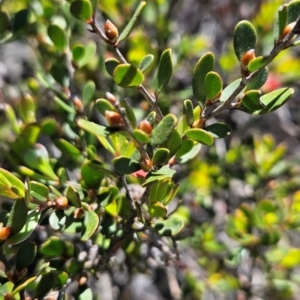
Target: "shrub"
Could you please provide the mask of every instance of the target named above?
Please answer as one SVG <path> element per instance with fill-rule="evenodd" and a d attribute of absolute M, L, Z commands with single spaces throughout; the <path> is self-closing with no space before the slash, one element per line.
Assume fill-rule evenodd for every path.
<path fill-rule="evenodd" d="M 299 258 L 299 249 L 288 239 L 299 229 L 299 171 L 283 159 L 286 150 L 283 145 L 277 145 L 271 136 L 255 137 L 246 145 L 232 145 L 223 158 L 216 156 L 213 147 L 215 140 L 227 138 L 232 130 L 228 123 L 215 120 L 224 111 L 240 111 L 252 115 L 269 114 L 285 104 L 295 91 L 291 88 L 265 84 L 269 76 L 267 66 L 285 50 L 298 45 L 300 0 L 279 6 L 275 23 L 272 49 L 260 55 L 255 27 L 247 20 L 239 21 L 233 32 L 233 51 L 221 55 L 221 64 L 217 66 L 213 52 L 205 52 L 191 69 L 189 85 L 179 92 L 180 82 L 170 80 L 174 70 L 180 73 L 173 61 L 175 56 L 185 72 L 188 68 L 182 62 L 195 53 L 188 46 L 201 44 L 201 39 L 186 38 L 173 54 L 171 48 L 161 49 L 160 45 L 165 45 L 172 26 L 163 20 L 169 3 L 162 1 L 139 2 L 133 11 L 134 1 L 123 2 L 124 18 L 118 11 L 118 5 L 94 0 L 76 0 L 50 3 L 34 1 L 27 7 L 24 0 L 15 9 L 8 3 L 2 6 L 0 28 L 2 42 L 24 40 L 33 50 L 30 74 L 18 82 L 17 103 L 13 104 L 11 90 L 14 85 L 3 84 L 1 130 L 3 166 L 0 170 L 0 194 L 3 198 L 0 220 L 0 256 L 2 261 L 0 294 L 7 299 L 42 298 L 52 292 L 57 299 L 112 299 L 112 286 L 110 279 L 108 285 L 103 285 L 109 272 L 120 294 L 113 297 L 139 299 L 132 287 L 136 282 L 142 288 L 142 281 L 135 274 L 154 272 L 157 279 L 161 275 L 167 284 L 159 290 L 168 299 L 195 299 L 213 297 L 239 299 L 261 294 L 264 299 L 276 291 L 277 299 L 290 299 L 297 290 Z M 156 37 L 152 40 L 143 30 L 147 24 L 155 22 L 156 8 L 158 12 Z M 232 62 L 232 55 L 236 56 L 239 66 L 235 79 L 229 74 L 228 61 Z M 235 186 L 244 192 L 236 199 L 230 199 Z M 260 288 L 255 287 L 254 272 L 263 277 Z M 203 146 L 212 146 L 199 161 L 198 155 Z M 117 15 L 114 21 L 103 21 L 104 17 Z M 203 42 L 197 49 L 202 53 L 208 42 Z M 151 42 L 156 40 L 159 45 L 151 49 Z M 148 5 L 147 14 L 139 21 Z M 188 261 L 195 254 L 193 264 Z M 158 292 L 152 284 L 152 293 Z"/>

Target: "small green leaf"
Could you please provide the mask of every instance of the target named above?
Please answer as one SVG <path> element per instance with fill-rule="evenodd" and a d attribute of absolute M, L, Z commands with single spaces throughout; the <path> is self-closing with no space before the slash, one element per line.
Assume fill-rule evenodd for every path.
<path fill-rule="evenodd" d="M 67 156 L 69 156 L 76 157 L 81 155 L 81 151 L 69 142 L 63 139 L 59 139 L 55 141 L 55 143 L 56 147 L 64 154 Z"/>
<path fill-rule="evenodd" d="M 1 36 L 5 31 L 9 30 L 11 25 L 10 26 L 10 21 L 8 16 L 6 12 L 0 11 L 0 38 Z"/>
<path fill-rule="evenodd" d="M 152 161 L 154 165 L 161 165 L 165 164 L 168 159 L 169 155 L 169 150 L 165 148 L 160 148 L 156 150 L 153 156 L 153 160 Z"/>
<path fill-rule="evenodd" d="M 219 97 L 222 90 L 223 84 L 222 80 L 219 74 L 215 72 L 211 71 L 207 73 L 205 79 L 205 91 L 207 99 L 208 100 L 213 100 L 218 97 Z"/>
<path fill-rule="evenodd" d="M 130 174 L 135 172 L 141 169 L 140 165 L 138 162 L 126 157 L 122 156 L 121 156 L 114 159 L 113 160 L 114 169 L 119 173 L 122 174 Z"/>
<path fill-rule="evenodd" d="M 287 24 L 289 24 L 295 21 L 296 21 L 300 14 L 300 1 L 294 0 L 295 1 L 290 1 L 290 3 L 288 3 L 288 15 Z"/>
<path fill-rule="evenodd" d="M 194 146 L 194 142 L 192 140 L 188 139 L 187 140 L 183 140 L 181 145 L 179 149 L 177 151 L 175 156 L 177 160 L 178 159 L 182 156 L 189 152 L 190 151 L 191 151 Z"/>
<path fill-rule="evenodd" d="M 68 200 L 70 205 L 75 207 L 80 208 L 82 206 L 79 194 L 75 188 L 76 187 L 72 187 L 74 186 L 69 185 L 65 193 L 66 197 Z M 81 173 L 84 171 L 82 171 L 85 167 L 86 169 L 86 164 L 82 167 L 81 172 Z M 100 175 L 102 175 L 101 173 Z"/>
<path fill-rule="evenodd" d="M 140 2 L 135 12 L 125 28 L 124 29 L 120 35 L 117 41 L 117 43 L 119 43 L 128 37 L 130 33 L 135 25 L 143 9 L 147 2 L 143 1 L 141 2 Z"/>
<path fill-rule="evenodd" d="M 229 99 L 229 98 L 234 92 L 238 87 L 240 85 L 241 81 L 241 79 L 238 79 L 236 80 L 231 83 L 224 89 L 220 98 L 220 101 L 223 102 Z"/>
<path fill-rule="evenodd" d="M 156 218 L 165 217 L 167 213 L 167 209 L 164 205 L 159 202 L 151 202 L 148 207 L 149 212 L 150 216 Z"/>
<path fill-rule="evenodd" d="M 159 234 L 163 236 L 174 236 L 176 235 L 183 229 L 184 225 L 181 219 L 175 217 L 171 217 L 164 221 L 158 221 L 155 225 L 155 229 L 158 230 Z"/>
<path fill-rule="evenodd" d="M 66 33 L 62 28 L 57 25 L 53 24 L 51 24 L 48 28 L 48 34 L 53 43 L 57 49 L 62 50 L 63 50 L 67 47 L 68 43 L 68 41 Z"/>
<path fill-rule="evenodd" d="M 173 69 L 172 63 L 172 59 L 171 54 L 172 50 L 171 49 L 168 49 L 164 50 L 160 58 L 158 70 L 155 83 L 155 94 L 158 95 L 165 87 L 168 83 L 171 77 Z"/>
<path fill-rule="evenodd" d="M 40 299 L 44 297 L 54 286 L 55 282 L 55 277 L 53 272 L 48 272 L 50 273 L 43 274 L 42 277 L 35 288 L 35 298 L 39 298 Z"/>
<path fill-rule="evenodd" d="M 214 138 L 218 139 L 219 138 L 224 138 L 230 135 L 231 134 L 231 130 L 230 126 L 225 123 L 219 122 L 220 123 L 215 123 L 206 127 L 205 128 L 206 131 L 211 133 L 213 137 Z"/>
<path fill-rule="evenodd" d="M 288 12 L 288 4 L 282 4 L 278 9 L 278 18 L 275 23 L 274 30 L 274 40 L 277 41 L 281 36 L 287 24 Z"/>
<path fill-rule="evenodd" d="M 137 124 L 136 123 L 136 118 L 134 112 L 132 108 L 127 102 L 126 100 L 121 100 L 120 103 L 121 107 L 125 108 L 126 115 L 129 121 L 132 128 L 136 128 Z"/>
<path fill-rule="evenodd" d="M 97 49 L 96 43 L 93 41 L 91 41 L 84 45 L 80 44 L 76 44 L 72 49 L 73 61 L 75 61 L 75 67 L 80 68 L 87 64 L 92 60 L 95 59 L 95 54 Z"/>
<path fill-rule="evenodd" d="M 61 257 L 65 250 L 65 248 L 63 240 L 58 237 L 54 236 L 51 236 L 49 239 L 40 246 L 40 251 L 43 255 L 51 257 Z"/>
<path fill-rule="evenodd" d="M 157 171 L 152 171 L 150 175 L 144 183 L 143 186 L 144 186 L 150 183 L 154 182 L 158 180 L 162 180 L 168 178 L 172 178 L 173 176 L 176 172 L 175 170 L 171 169 L 167 166 L 164 166 Z"/>
<path fill-rule="evenodd" d="M 93 10 L 91 2 L 88 0 L 75 0 L 75 1 L 71 3 L 70 9 L 71 13 L 73 16 L 81 21 L 87 22 L 88 21 L 91 19 L 93 12 Z"/>
<path fill-rule="evenodd" d="M 193 124 L 194 120 L 194 115 L 193 111 L 194 109 L 192 101 L 189 99 L 185 100 L 184 99 L 183 106 L 183 113 L 186 117 L 186 121 L 189 126 L 191 126 Z"/>
<path fill-rule="evenodd" d="M 105 116 L 105 112 L 108 110 L 109 111 L 115 111 L 115 107 L 107 100 L 102 98 L 101 99 L 97 99 L 95 103 L 95 106 L 100 113 L 104 116 Z"/>
<path fill-rule="evenodd" d="M 172 114 L 168 114 L 162 119 L 158 125 L 154 128 L 152 132 L 152 136 L 150 141 L 153 146 L 158 145 L 164 144 L 169 138 L 177 122 L 177 118 L 173 115 Z"/>
<path fill-rule="evenodd" d="M 101 168 L 103 165 L 100 161 L 92 160 L 85 162 L 81 169 L 81 175 L 88 188 L 96 189 L 99 188 L 101 182 L 104 177 L 104 174 L 95 168 L 94 166 L 98 166 L 98 164 Z"/>
<path fill-rule="evenodd" d="M 82 129 L 88 132 L 97 136 L 107 137 L 110 133 L 105 126 L 99 125 L 93 122 L 85 120 L 86 119 L 80 119 L 77 121 L 77 125 Z"/>
<path fill-rule="evenodd" d="M 83 226 L 81 234 L 81 239 L 82 241 L 86 241 L 91 238 L 92 234 L 93 235 L 97 228 L 99 224 L 99 217 L 94 211 L 90 210 L 88 210 L 87 212 L 86 210 L 85 216 L 83 222 Z"/>
<path fill-rule="evenodd" d="M 166 143 L 162 144 L 161 146 L 169 150 L 169 158 L 173 156 L 179 148 L 181 146 L 182 140 L 180 133 L 175 129 L 174 129 L 171 134 L 169 138 Z"/>
<path fill-rule="evenodd" d="M 114 69 L 113 73 L 113 77 L 116 83 L 120 86 L 126 88 L 133 87 L 137 87 L 143 82 L 144 78 L 144 76 L 142 72 L 137 68 L 132 65 L 128 64 L 120 64 Z"/>
<path fill-rule="evenodd" d="M 28 210 L 25 201 L 25 199 L 20 199 L 22 200 L 16 201 L 14 203 L 12 209 L 10 213 L 7 225 L 9 227 L 11 227 L 11 235 L 12 237 L 21 231 L 21 230 L 26 223 L 27 219 L 27 212 Z"/>
<path fill-rule="evenodd" d="M 95 93 L 96 89 L 94 81 L 90 80 L 88 80 L 85 84 L 83 88 L 82 95 L 82 101 L 85 106 L 92 100 Z"/>
<path fill-rule="evenodd" d="M 24 241 L 28 238 L 29 238 L 32 233 L 36 228 L 38 224 L 39 219 L 41 215 L 41 211 L 40 211 L 33 210 L 28 213 L 26 222 L 25 223 L 25 224 L 19 233 L 13 236 L 7 240 L 7 243 L 11 245 L 19 244 L 20 243 Z"/>
<path fill-rule="evenodd" d="M 271 62 L 272 58 L 270 55 L 266 55 L 268 56 L 259 56 L 251 60 L 248 65 L 248 70 L 251 72 L 253 72 L 265 66 Z"/>
<path fill-rule="evenodd" d="M 247 112 L 251 114 L 258 110 L 261 110 L 263 107 L 260 101 L 261 93 L 259 90 L 253 90 L 246 92 L 242 100 L 240 109 Z"/>
<path fill-rule="evenodd" d="M 64 229 L 67 221 L 67 217 L 64 212 L 63 210 L 55 210 L 57 211 L 53 211 L 49 217 L 49 225 L 50 225 L 52 229 L 56 230 L 60 230 L 60 231 Z"/>
<path fill-rule="evenodd" d="M 72 53 L 73 61 L 74 61 L 78 64 L 83 59 L 85 55 L 85 47 L 81 44 L 77 44 L 72 47 Z"/>
<path fill-rule="evenodd" d="M 119 64 L 120 66 L 120 62 L 116 59 L 114 58 L 110 58 L 105 61 L 105 67 L 109 75 L 111 75 L 113 78 L 114 71 Z"/>
<path fill-rule="evenodd" d="M 134 129 L 133 133 L 135 138 L 141 143 L 146 144 L 150 141 L 150 138 L 148 134 L 143 131 L 139 129 Z"/>
<path fill-rule="evenodd" d="M 263 68 L 254 78 L 247 86 L 245 90 L 247 91 L 252 90 L 260 89 L 265 83 L 266 82 L 268 77 L 268 73 L 267 68 Z"/>
<path fill-rule="evenodd" d="M 214 60 L 214 54 L 211 52 L 207 52 L 199 59 L 195 67 L 193 74 L 192 87 L 194 96 L 199 103 L 200 107 L 203 108 L 205 104 L 206 99 L 205 80 L 207 73 L 213 70 Z"/>
<path fill-rule="evenodd" d="M 139 67 L 138 68 L 144 73 L 151 65 L 154 59 L 154 55 L 150 54 L 147 55 L 143 58 L 139 64 Z"/>
<path fill-rule="evenodd" d="M 16 263 L 15 263 L 17 271 L 22 271 L 22 270 L 30 265 L 34 260 L 37 253 L 37 246 L 32 242 L 25 242 L 27 243 L 23 243 L 18 250 L 16 257 Z"/>
<path fill-rule="evenodd" d="M 238 23 L 235 28 L 234 33 L 234 41 L 233 41 L 235 53 L 239 61 L 242 57 L 248 50 L 255 49 L 256 43 L 256 31 L 252 24 L 248 21 L 243 20 Z"/>
<path fill-rule="evenodd" d="M 8 197 L 9 198 L 13 199 L 17 199 L 25 197 L 25 190 L 24 185 L 21 180 L 20 180 L 12 174 L 6 170 L 1 168 L 0 169 L 0 196 Z"/>
<path fill-rule="evenodd" d="M 208 145 L 208 146 L 212 145 L 214 141 L 213 134 L 210 133 L 203 129 L 197 128 L 192 128 L 185 132 L 185 135 L 193 140 L 202 144 Z"/>
<path fill-rule="evenodd" d="M 41 201 L 45 201 L 48 199 L 49 195 L 49 190 L 47 186 L 41 183 L 34 181 L 30 181 L 30 195 L 35 198 Z"/>
<path fill-rule="evenodd" d="M 264 95 L 260 98 L 260 102 L 266 107 L 259 111 L 259 115 L 260 114 L 268 113 L 274 111 L 286 103 L 289 98 L 294 94 L 294 90 L 291 88 L 283 88 L 276 90 Z"/>

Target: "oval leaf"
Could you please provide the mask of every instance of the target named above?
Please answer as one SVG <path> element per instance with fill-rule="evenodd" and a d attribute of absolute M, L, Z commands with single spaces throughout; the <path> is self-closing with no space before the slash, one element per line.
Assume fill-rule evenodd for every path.
<path fill-rule="evenodd" d="M 268 73 L 267 68 L 263 68 L 253 79 L 247 86 L 245 90 L 247 91 L 252 90 L 259 89 L 264 85 L 267 80 L 268 76 Z"/>
<path fill-rule="evenodd" d="M 219 122 L 221 123 L 215 123 L 206 127 L 205 130 L 209 132 L 213 135 L 213 138 L 224 138 L 230 135 L 231 134 L 231 130 L 230 126 L 225 123 Z"/>
<path fill-rule="evenodd" d="M 143 131 L 139 129 L 134 129 L 133 133 L 135 138 L 141 143 L 146 144 L 150 141 L 150 138 L 148 134 Z"/>
<path fill-rule="evenodd" d="M 165 50 L 164 50 L 160 58 L 158 70 L 155 83 L 155 92 L 157 96 L 168 83 L 171 77 L 173 69 L 172 63 L 171 50 L 172 49 L 167 49 Z"/>
<path fill-rule="evenodd" d="M 93 234 L 97 228 L 99 224 L 99 217 L 94 211 L 90 210 L 88 210 L 87 212 L 86 210 L 85 216 L 83 222 L 83 226 L 81 234 L 81 240 L 83 241 L 87 241 Z"/>
<path fill-rule="evenodd" d="M 223 83 L 221 78 L 219 74 L 215 72 L 211 71 L 206 74 L 205 81 L 205 89 L 207 100 L 213 100 L 219 96 L 220 96 L 220 92 L 222 91 Z"/>
<path fill-rule="evenodd" d="M 51 24 L 48 28 L 48 34 L 53 43 L 57 49 L 62 50 L 64 50 L 67 46 L 68 42 L 66 33 L 62 28 L 57 25 L 53 24 Z"/>
<path fill-rule="evenodd" d="M 165 164 L 168 159 L 170 151 L 168 149 L 164 148 L 160 148 L 156 150 L 153 156 L 153 164 L 156 165 L 161 165 Z"/>
<path fill-rule="evenodd" d="M 206 97 L 205 84 L 205 80 L 207 73 L 213 70 L 214 60 L 214 54 L 211 52 L 207 52 L 200 58 L 196 65 L 194 70 L 192 84 L 193 92 L 194 96 L 199 103 L 202 109 L 205 105 Z"/>
<path fill-rule="evenodd" d="M 233 43 L 236 56 L 237 56 L 238 60 L 241 60 L 242 56 L 248 51 L 252 49 L 255 49 L 256 41 L 256 31 L 252 24 L 248 21 L 243 20 L 238 23 L 235 28 L 234 33 L 234 39 Z"/>
<path fill-rule="evenodd" d="M 97 161 L 93 160 L 95 161 L 88 161 L 85 163 L 84 164 L 81 169 L 81 175 L 84 181 L 88 188 L 96 189 L 99 188 L 100 185 L 103 178 L 104 178 L 104 174 L 98 170 L 97 169 L 96 167 L 98 166 L 102 167 L 103 165 L 101 162 Z"/>
<path fill-rule="evenodd" d="M 272 59 L 271 56 L 267 55 L 269 56 L 259 56 L 251 60 L 248 65 L 248 70 L 251 72 L 253 72 L 265 66 L 270 63 Z"/>
<path fill-rule="evenodd" d="M 162 119 L 158 125 L 154 128 L 152 132 L 152 136 L 150 141 L 152 145 L 160 145 L 166 143 L 169 138 L 177 122 L 177 118 L 173 115 L 172 114 L 168 114 Z"/>
<path fill-rule="evenodd" d="M 91 2 L 88 0 L 75 0 L 75 1 L 71 3 L 70 10 L 73 16 L 81 21 L 82 21 L 86 22 L 90 20 L 92 16 L 93 10 Z"/>
<path fill-rule="evenodd" d="M 12 237 L 20 232 L 23 227 L 26 223 L 27 219 L 27 212 L 28 210 L 25 201 L 25 199 L 20 199 L 22 200 L 16 201 L 14 203 L 12 209 L 10 213 L 7 225 L 9 227 L 11 227 L 11 235 Z"/>
<path fill-rule="evenodd" d="M 259 90 L 251 90 L 253 91 L 248 91 L 244 96 L 242 100 L 240 109 L 244 110 L 244 111 L 252 114 L 253 113 L 258 110 L 261 110 L 263 107 L 260 101 L 261 93 Z"/>
<path fill-rule="evenodd" d="M 189 126 L 191 126 L 193 124 L 194 120 L 194 113 L 193 111 L 194 109 L 192 101 L 189 99 L 185 100 L 184 99 L 183 106 L 183 113 L 186 117 L 186 121 Z"/>
<path fill-rule="evenodd" d="M 53 272 L 48 273 L 44 274 L 43 273 L 42 277 L 35 288 L 35 298 L 43 298 L 53 287 L 55 283 L 55 276 Z"/>
<path fill-rule="evenodd" d="M 22 271 L 23 269 L 27 267 L 34 261 L 37 251 L 37 246 L 32 242 L 25 242 L 27 243 L 23 243 L 18 250 L 16 257 L 16 263 L 15 263 L 17 271 Z"/>
<path fill-rule="evenodd" d="M 113 76 L 114 71 L 115 69 L 120 63 L 117 59 L 113 58 L 110 58 L 105 61 L 105 67 L 109 75 Z"/>
<path fill-rule="evenodd" d="M 192 128 L 194 129 L 189 129 L 189 130 L 185 132 L 186 136 L 197 142 L 201 143 L 209 146 L 213 144 L 214 140 L 213 135 L 205 130 L 198 128 Z"/>
<path fill-rule="evenodd" d="M 234 81 L 227 86 L 222 92 L 222 94 L 219 100 L 222 102 L 223 102 L 229 99 L 229 98 L 234 92 L 238 87 L 240 85 L 241 81 L 241 79 L 238 79 Z"/>
<path fill-rule="evenodd" d="M 143 72 L 145 72 L 151 65 L 154 59 L 154 55 L 150 54 L 147 55 L 143 58 L 139 64 L 139 69 Z"/>
<path fill-rule="evenodd" d="M 114 159 L 113 162 L 114 168 L 116 171 L 117 172 L 121 174 L 130 174 L 135 172 L 141 169 L 140 165 L 138 162 L 126 157 L 122 156 L 119 157 Z"/>
<path fill-rule="evenodd" d="M 127 88 L 128 87 L 138 87 L 143 81 L 144 80 L 144 76 L 142 72 L 137 68 L 132 65 L 128 64 L 120 64 L 114 69 L 113 73 L 113 77 L 115 81 L 119 86 Z"/>
<path fill-rule="evenodd" d="M 95 105 L 95 106 L 100 113 L 104 116 L 105 116 L 105 112 L 108 111 L 115 111 L 115 107 L 107 100 L 102 98 L 101 99 L 97 99 Z"/>

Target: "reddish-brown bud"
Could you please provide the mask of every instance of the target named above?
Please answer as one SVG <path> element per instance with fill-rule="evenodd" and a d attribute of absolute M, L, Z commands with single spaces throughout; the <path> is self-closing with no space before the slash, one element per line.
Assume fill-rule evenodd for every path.
<path fill-rule="evenodd" d="M 152 170 L 153 164 L 151 160 L 150 159 L 146 159 L 142 161 L 141 160 L 140 166 L 141 164 L 141 169 L 146 172 L 148 172 Z"/>
<path fill-rule="evenodd" d="M 105 117 L 107 122 L 110 127 L 119 128 L 124 126 L 125 125 L 123 120 L 120 114 L 116 112 L 107 110 L 106 112 L 105 110 Z"/>
<path fill-rule="evenodd" d="M 78 208 L 76 209 L 75 210 L 73 215 L 74 217 L 74 219 L 79 219 L 83 218 L 84 214 L 85 214 L 85 210 L 82 208 Z"/>
<path fill-rule="evenodd" d="M 10 236 L 11 232 L 11 227 L 2 227 L 0 230 L 0 240 L 5 240 Z"/>
<path fill-rule="evenodd" d="M 278 41 L 279 42 L 280 42 L 292 31 L 296 24 L 296 22 L 293 22 L 289 24 L 284 28 L 283 32 L 280 37 Z"/>
<path fill-rule="evenodd" d="M 110 42 L 115 43 L 117 40 L 119 35 L 117 27 L 109 20 L 107 20 L 104 26 L 104 31 L 106 36 Z"/>
<path fill-rule="evenodd" d="M 140 121 L 142 122 L 140 123 L 138 128 L 148 134 L 151 135 L 152 131 L 152 126 L 149 121 L 145 120 L 142 120 L 144 121 Z"/>
<path fill-rule="evenodd" d="M 55 201 L 55 208 L 58 209 L 63 210 L 67 208 L 68 204 L 68 199 L 65 197 L 58 197 Z"/>
<path fill-rule="evenodd" d="M 242 62 L 243 66 L 247 66 L 251 60 L 252 60 L 256 57 L 255 54 L 255 50 L 253 49 L 251 49 L 244 54 L 243 55 L 241 59 L 241 64 Z"/>
<path fill-rule="evenodd" d="M 203 119 L 199 119 L 193 122 L 195 123 L 192 124 L 192 128 L 204 128 L 205 124 L 205 121 Z"/>
<path fill-rule="evenodd" d="M 15 299 L 11 293 L 5 293 L 4 296 L 4 300 L 15 300 Z"/>
<path fill-rule="evenodd" d="M 80 99 L 76 96 L 75 98 L 74 96 L 73 102 L 76 112 L 81 113 L 85 112 L 84 111 L 84 107 L 82 102 L 81 99 Z"/>

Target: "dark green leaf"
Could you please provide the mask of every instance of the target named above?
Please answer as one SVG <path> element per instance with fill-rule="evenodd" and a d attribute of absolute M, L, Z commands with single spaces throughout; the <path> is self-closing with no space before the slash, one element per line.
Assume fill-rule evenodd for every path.
<path fill-rule="evenodd" d="M 170 114 L 168 114 L 162 119 L 158 125 L 154 128 L 152 132 L 152 136 L 150 141 L 153 146 L 158 145 L 164 144 L 168 140 L 171 135 L 173 130 L 176 125 L 177 121 L 177 119 L 174 115 Z"/>
<path fill-rule="evenodd" d="M 68 43 L 66 32 L 60 27 L 58 25 L 52 24 L 48 27 L 48 34 L 53 43 L 57 49 L 62 50 L 63 50 L 67 47 Z"/>
<path fill-rule="evenodd" d="M 258 110 L 261 110 L 263 107 L 260 101 L 261 93 L 259 90 L 253 90 L 246 92 L 242 100 L 240 109 L 247 112 L 251 114 Z"/>
<path fill-rule="evenodd" d="M 218 97 L 219 97 L 222 90 L 223 84 L 222 80 L 219 74 L 215 72 L 211 71 L 207 73 L 205 79 L 205 91 L 207 100 L 213 100 Z"/>
<path fill-rule="evenodd" d="M 274 40 L 277 41 L 281 36 L 287 24 L 288 12 L 288 4 L 284 4 L 280 6 L 278 10 L 278 18 L 275 23 L 274 30 Z"/>
<path fill-rule="evenodd" d="M 81 21 L 87 22 L 88 21 L 91 19 L 93 12 L 93 10 L 91 2 L 88 0 L 75 0 L 75 1 L 71 3 L 70 10 L 73 16 Z"/>
<path fill-rule="evenodd" d="M 231 130 L 230 126 L 225 123 L 219 122 L 221 123 L 215 123 L 206 127 L 205 128 L 206 131 L 210 132 L 213 136 L 213 138 L 224 138 L 230 135 L 231 134 Z"/>
<path fill-rule="evenodd" d="M 64 253 L 65 249 L 64 243 L 60 238 L 55 236 L 51 236 L 48 240 L 41 245 L 40 250 L 41 253 L 46 256 L 53 257 L 59 257 Z"/>
<path fill-rule="evenodd" d="M 183 140 L 181 145 L 177 152 L 176 153 L 176 159 L 178 159 L 182 156 L 189 152 L 190 151 L 191 151 L 194 146 L 194 142 L 192 140 L 188 139 L 187 140 Z"/>
<path fill-rule="evenodd" d="M 63 139 L 59 139 L 55 141 L 55 143 L 56 147 L 63 153 L 68 156 L 73 156 L 77 157 L 77 156 L 81 155 L 81 151 L 69 142 Z"/>
<path fill-rule="evenodd" d="M 85 216 L 83 222 L 83 226 L 81 234 L 81 239 L 82 241 L 86 241 L 91 238 L 92 234 L 93 235 L 99 224 L 99 217 L 94 211 L 90 210 L 88 210 L 87 212 L 86 210 Z"/>
<path fill-rule="evenodd" d="M 25 199 L 20 199 L 22 200 L 16 201 L 14 202 L 8 221 L 7 226 L 12 228 L 11 229 L 11 235 L 12 237 L 21 231 L 21 230 L 26 223 L 27 219 L 27 212 L 28 210 L 25 201 Z"/>
<path fill-rule="evenodd" d="M 203 108 L 205 104 L 206 100 L 205 81 L 205 80 L 207 73 L 213 70 L 214 60 L 214 54 L 211 52 L 207 52 L 200 58 L 195 67 L 193 74 L 192 87 L 194 96 L 199 103 L 202 109 Z"/>
<path fill-rule="evenodd" d="M 142 72 L 137 68 L 132 65 L 128 64 L 120 64 L 114 69 L 113 73 L 113 77 L 116 83 L 122 87 L 126 88 L 133 87 L 137 87 L 143 82 L 144 78 L 144 76 Z"/>
<path fill-rule="evenodd" d="M 290 1 L 290 3 L 288 3 L 288 15 L 287 24 L 289 24 L 295 21 L 296 21 L 300 14 L 300 1 L 294 0 L 295 1 Z"/>
<path fill-rule="evenodd" d="M 16 261 L 15 265 L 17 270 L 20 271 L 29 266 L 34 260 L 37 253 L 37 248 L 35 244 L 36 243 L 30 242 L 25 242 L 27 243 L 23 243 L 18 250 L 16 257 Z"/>
<path fill-rule="evenodd" d="M 35 298 L 42 298 L 54 287 L 55 281 L 55 276 L 53 272 L 48 272 L 50 273 L 43 274 L 35 289 Z"/>
<path fill-rule="evenodd" d="M 26 222 L 25 223 L 25 224 L 19 233 L 12 237 L 7 240 L 8 244 L 13 245 L 18 244 L 26 240 L 32 233 L 36 228 L 36 227 L 38 224 L 39 219 L 41 215 L 41 211 L 40 211 L 33 210 L 28 213 Z"/>
<path fill-rule="evenodd" d="M 10 21 L 8 16 L 6 12 L 0 11 L 0 38 L 1 36 L 5 31 L 9 30 L 11 25 L 10 26 Z"/>
<path fill-rule="evenodd" d="M 213 134 L 210 133 L 203 129 L 197 128 L 193 128 L 188 130 L 185 132 L 185 135 L 193 140 L 202 144 L 208 145 L 208 146 L 212 145 L 214 141 Z"/>
<path fill-rule="evenodd" d="M 100 113 L 104 116 L 105 116 L 105 111 L 115 111 L 115 108 L 108 100 L 104 99 L 101 98 L 101 99 L 96 100 L 95 106 Z"/>
<path fill-rule="evenodd" d="M 104 177 L 104 175 L 101 171 L 96 169 L 97 166 L 103 167 L 103 165 L 101 162 L 94 160 L 92 161 L 88 161 L 82 166 L 81 171 L 81 175 L 83 179 L 88 187 L 88 188 L 92 188 L 96 189 L 99 188 L 101 182 Z"/>
<path fill-rule="evenodd" d="M 77 191 L 74 186 L 69 185 L 65 193 L 66 197 L 68 200 L 70 205 L 75 207 L 80 208 L 82 206 L 81 203 L 80 197 L 78 192 Z M 83 173 L 87 170 L 83 171 L 87 166 L 87 162 L 81 169 L 81 174 Z M 100 175 L 102 175 L 101 173 Z M 102 177 L 103 179 L 103 176 Z"/>
<path fill-rule="evenodd" d="M 150 138 L 148 134 L 143 131 L 139 129 L 134 129 L 133 133 L 135 138 L 141 143 L 146 144 L 150 141 Z"/>
<path fill-rule="evenodd" d="M 193 111 L 194 109 L 192 101 L 189 99 L 185 100 L 184 99 L 183 106 L 183 113 L 186 117 L 186 121 L 189 126 L 191 126 L 193 124 L 194 120 L 194 115 Z"/>
<path fill-rule="evenodd" d="M 268 77 L 268 73 L 267 68 L 263 68 L 246 87 L 246 91 L 252 90 L 259 89 L 264 85 Z"/>
<path fill-rule="evenodd" d="M 116 59 L 114 58 L 110 58 L 105 61 L 105 67 L 109 75 L 111 75 L 113 78 L 114 71 L 119 64 L 120 66 L 120 62 Z"/>
<path fill-rule="evenodd" d="M 82 101 L 85 106 L 92 100 L 95 93 L 96 89 L 94 81 L 90 80 L 88 80 L 85 84 L 83 88 L 82 97 Z"/>
<path fill-rule="evenodd" d="M 30 184 L 30 195 L 35 198 L 41 201 L 45 201 L 48 199 L 49 195 L 49 190 L 47 186 L 38 182 L 34 181 L 31 181 Z"/>
<path fill-rule="evenodd" d="M 138 162 L 126 157 L 122 156 L 118 157 L 113 160 L 114 169 L 117 170 L 115 171 L 121 174 L 130 174 L 135 172 L 141 169 L 140 165 Z"/>
<path fill-rule="evenodd" d="M 133 28 L 137 21 L 142 11 L 142 10 L 146 4 L 146 3 L 147 2 L 144 1 L 140 2 L 135 12 L 125 28 L 120 35 L 117 41 L 117 43 L 119 43 L 128 37 Z"/>
<path fill-rule="evenodd" d="M 169 138 L 166 143 L 162 144 L 163 147 L 168 149 L 169 151 L 169 158 L 173 156 L 179 148 L 181 145 L 182 140 L 181 136 L 177 130 L 175 129 L 174 129 L 171 134 Z"/>
<path fill-rule="evenodd" d="M 156 150 L 153 156 L 153 160 L 152 161 L 154 165 L 161 165 L 165 164 L 168 159 L 170 151 L 168 149 L 164 148 L 160 148 Z"/>
<path fill-rule="evenodd" d="M 143 58 L 139 64 L 139 69 L 143 72 L 145 72 L 151 65 L 154 59 L 154 55 L 150 54 L 147 55 Z"/>
<path fill-rule="evenodd" d="M 164 50 L 160 58 L 158 70 L 155 83 L 155 92 L 157 96 L 165 87 L 168 83 L 170 79 L 172 74 L 173 68 L 172 64 L 171 49 L 167 49 L 165 50 Z"/>
<path fill-rule="evenodd" d="M 252 49 L 255 49 L 256 43 L 256 31 L 252 24 L 248 21 L 243 20 L 238 23 L 235 28 L 234 35 L 234 43 L 233 41 L 235 53 L 238 59 L 241 60 L 242 56 L 248 51 Z"/>
<path fill-rule="evenodd" d="M 134 112 L 132 108 L 127 102 L 126 100 L 121 100 L 120 103 L 121 107 L 125 108 L 126 115 L 129 121 L 132 128 L 136 128 L 137 124 L 136 126 L 136 118 Z"/>

